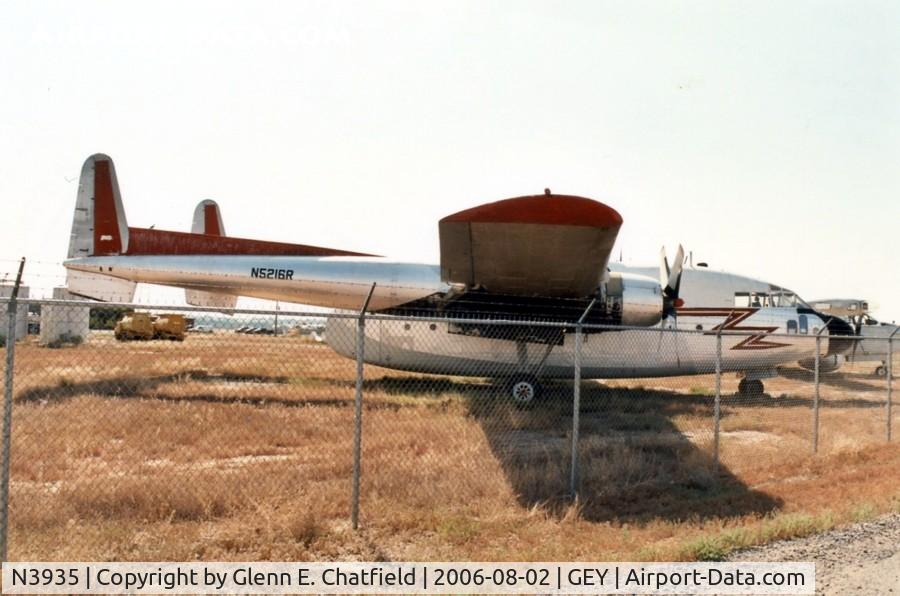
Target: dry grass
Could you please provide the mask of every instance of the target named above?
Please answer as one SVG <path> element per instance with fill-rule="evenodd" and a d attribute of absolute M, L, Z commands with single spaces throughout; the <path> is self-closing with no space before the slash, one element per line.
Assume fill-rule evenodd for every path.
<path fill-rule="evenodd" d="M 190 337 L 184 344 L 162 342 L 122 344 L 97 334 L 78 347 L 50 351 L 25 342 L 18 349 L 12 461 L 11 559 L 61 560 L 322 559 L 629 560 L 720 558 L 731 549 L 815 531 L 899 507 L 900 447 L 884 444 L 883 383 L 860 369 L 829 377 L 822 388 L 820 455 L 810 455 L 812 386 L 799 368 L 767 382 L 768 396 L 752 400 L 735 398 L 736 378 L 723 379 L 722 468 L 712 467 L 711 377 L 656 379 L 583 385 L 580 500 L 568 497 L 571 384 L 550 384 L 548 402 L 523 411 L 498 398 L 496 389 L 485 381 L 426 377 L 368 367 L 365 391 L 361 533 L 351 532 L 348 522 L 353 416 L 353 365 L 324 346 L 295 338 L 219 335 Z"/>

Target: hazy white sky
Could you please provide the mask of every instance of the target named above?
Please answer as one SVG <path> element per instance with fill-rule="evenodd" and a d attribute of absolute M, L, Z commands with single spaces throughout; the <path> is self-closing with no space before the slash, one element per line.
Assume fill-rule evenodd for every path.
<path fill-rule="evenodd" d="M 0 277 L 21 254 L 30 257 L 33 286 L 58 284 L 53 266 L 65 257 L 81 162 L 92 152 L 106 152 L 115 160 L 128 220 L 134 226 L 188 230 L 195 202 L 212 197 L 220 203 L 229 234 L 354 249 L 411 260 L 438 261 L 437 221 L 441 216 L 484 202 L 551 189 L 596 198 L 617 208 L 625 220 L 617 245 L 628 263 L 653 263 L 662 243 L 672 252 L 679 241 L 712 266 L 762 278 L 794 289 L 807 299 L 840 296 L 869 298 L 884 319 L 900 319 L 897 255 L 900 250 L 900 7 L 896 2 L 712 2 L 371 2 L 241 3 L 5 2 L 0 10 L 0 192 L 3 222 Z"/>

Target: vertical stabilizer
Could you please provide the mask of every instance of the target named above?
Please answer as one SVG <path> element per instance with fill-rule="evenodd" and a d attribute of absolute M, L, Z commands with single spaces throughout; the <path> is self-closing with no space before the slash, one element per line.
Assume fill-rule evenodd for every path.
<path fill-rule="evenodd" d="M 82 167 L 68 253 L 68 258 L 117 255 L 126 253 L 128 245 L 128 229 L 113 161 L 106 154 L 95 154 L 88 158 Z"/>
<path fill-rule="evenodd" d="M 200 202 L 196 207 L 194 212 L 191 232 L 195 234 L 202 234 L 218 236 L 224 236 L 226 235 L 224 226 L 219 208 L 215 201 L 207 199 Z"/>
<path fill-rule="evenodd" d="M 94 154 L 85 161 L 81 172 L 71 232 L 68 254 L 69 260 L 97 256 L 109 256 L 123 254 L 127 251 L 129 235 L 114 165 L 110 157 L 103 154 Z M 72 294 L 103 301 L 129 302 L 133 299 L 136 283 L 106 275 L 75 270 L 67 268 L 67 288 Z"/>

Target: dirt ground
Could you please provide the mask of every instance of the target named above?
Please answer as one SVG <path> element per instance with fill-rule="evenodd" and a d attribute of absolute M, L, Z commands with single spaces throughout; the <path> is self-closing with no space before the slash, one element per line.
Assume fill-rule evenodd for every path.
<path fill-rule="evenodd" d="M 10 560 L 334 560 L 716 560 L 739 548 L 822 531 L 900 509 L 900 446 L 886 443 L 885 382 L 862 365 L 824 376 L 820 394 L 818 453 L 813 454 L 813 374 L 795 367 L 766 382 L 767 394 L 750 398 L 736 396 L 737 377 L 724 376 L 718 468 L 714 462 L 713 376 L 583 382 L 577 500 L 569 495 L 572 383 L 548 383 L 545 400 L 530 409 L 516 408 L 490 380 L 429 376 L 365 367 L 360 532 L 349 529 L 355 364 L 309 338 L 253 336 L 225 333 L 191 336 L 184 342 L 116 342 L 110 334 L 94 333 L 81 345 L 50 350 L 29 340 L 17 346 L 11 478 Z"/>

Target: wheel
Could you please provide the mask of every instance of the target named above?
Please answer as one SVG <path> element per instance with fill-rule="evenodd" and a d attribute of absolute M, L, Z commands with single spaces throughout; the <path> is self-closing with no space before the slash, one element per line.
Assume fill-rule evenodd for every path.
<path fill-rule="evenodd" d="M 540 395 L 542 388 L 540 384 L 533 376 L 523 375 L 524 376 L 515 377 L 510 380 L 508 384 L 508 394 L 518 407 L 526 407 L 531 405 L 537 400 Z"/>
<path fill-rule="evenodd" d="M 875 375 L 881 377 L 885 377 L 887 372 L 886 367 L 883 365 L 879 365 L 875 370 Z"/>
<path fill-rule="evenodd" d="M 758 396 L 764 394 L 764 385 L 761 380 L 751 379 L 744 378 L 739 382 L 738 391 L 741 396 Z"/>

